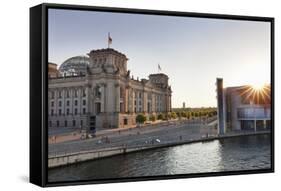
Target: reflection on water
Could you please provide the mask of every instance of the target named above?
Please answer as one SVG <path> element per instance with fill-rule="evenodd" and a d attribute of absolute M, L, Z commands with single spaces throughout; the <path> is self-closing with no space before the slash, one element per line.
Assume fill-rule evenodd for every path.
<path fill-rule="evenodd" d="M 75 165 L 59 168 L 49 170 L 49 182 L 58 181 L 81 180 L 94 179 L 98 179 L 128 177 L 154 176 L 159 175 L 187 174 L 192 173 L 214 172 L 227 171 L 244 170 L 270 168 L 271 167 L 270 158 L 270 135 L 260 135 L 256 136 L 251 136 L 231 138 L 222 140 L 218 140 L 202 143 L 197 143 L 158 149 L 139 152 L 91 161 Z"/>

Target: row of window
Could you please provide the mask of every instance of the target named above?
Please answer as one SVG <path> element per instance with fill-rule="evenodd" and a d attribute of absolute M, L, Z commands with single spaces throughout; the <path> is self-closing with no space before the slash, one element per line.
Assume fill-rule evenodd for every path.
<path fill-rule="evenodd" d="M 71 123 L 70 125 L 66 119 L 64 122 L 64 127 L 68 127 L 71 126 Z M 58 119 L 56 122 L 56 126 L 59 127 L 62 125 Z M 72 120 L 72 125 L 74 128 L 76 125 L 76 120 Z M 83 127 L 83 120 L 80 120 L 80 127 Z M 52 127 L 53 125 L 52 121 L 49 121 L 49 127 Z"/>
<path fill-rule="evenodd" d="M 104 56 L 103 58 L 96 59 L 98 58 L 94 59 L 94 63 L 97 64 L 97 63 L 101 64 L 105 64 L 107 60 Z M 115 58 L 115 64 L 119 64 L 123 62 L 123 59 L 119 59 Z"/>
<path fill-rule="evenodd" d="M 58 98 L 62 98 L 64 92 L 64 97 L 69 98 L 70 98 L 71 91 L 73 93 L 74 97 L 78 97 L 79 91 L 79 89 L 65 89 L 67 90 L 50 91 L 50 96 L 52 100 L 53 98 L 54 100 L 56 93 Z M 101 89 L 101 88 L 98 84 L 94 89 L 96 98 L 97 97 L 101 97 L 102 94 Z M 134 92 L 134 98 L 142 98 L 142 92 Z M 121 87 L 120 88 L 120 97 L 122 98 L 125 94 L 125 89 Z M 86 90 L 84 87 L 81 91 L 82 97 L 86 97 Z M 152 98 L 152 94 L 148 92 L 147 97 L 150 101 Z M 161 99 L 161 97 L 160 95 L 156 95 L 156 99 L 159 100 Z"/>
<path fill-rule="evenodd" d="M 134 92 L 134 96 L 133 94 L 135 100 L 136 99 L 138 98 L 141 99 L 143 94 L 142 92 Z M 148 100 L 152 100 L 152 93 L 147 93 L 147 98 Z M 160 95 L 155 95 L 155 99 L 157 100 L 161 100 L 162 96 Z"/>
<path fill-rule="evenodd" d="M 60 98 L 64 97 L 63 96 L 63 94 L 64 92 L 64 96 L 67 98 L 69 98 L 72 91 L 74 97 L 78 97 L 78 89 L 74 89 L 72 90 L 62 90 L 54 91 L 50 91 L 50 95 L 51 99 L 54 99 L 55 98 L 55 94 L 57 93 L 57 97 Z M 83 88 L 81 94 L 82 92 L 82 96 L 85 97 L 86 97 L 86 90 L 87 89 Z"/>
<path fill-rule="evenodd" d="M 136 113 L 137 111 L 140 112 L 142 111 L 142 101 L 140 100 L 138 100 L 138 104 L 137 105 L 137 100 L 134 100 L 134 107 L 135 105 L 134 110 Z M 161 111 L 162 106 L 161 101 L 160 99 L 156 101 L 155 106 L 157 112 L 160 111 Z M 149 102 L 147 102 L 147 109 L 149 113 L 152 109 L 151 108 L 151 103 Z"/>
<path fill-rule="evenodd" d="M 70 106 L 70 102 L 68 99 L 66 102 L 66 106 Z M 74 100 L 74 105 L 77 106 L 78 104 L 78 100 Z M 58 101 L 58 106 L 61 107 L 62 105 L 62 101 Z M 82 103 L 85 107 L 86 103 L 86 100 L 82 100 Z M 51 103 L 51 107 L 55 106 L 54 105 L 54 101 L 49 102 Z"/>
<path fill-rule="evenodd" d="M 68 107 L 66 110 L 66 115 L 70 115 L 71 113 L 70 114 L 70 110 Z M 78 115 L 78 110 L 76 107 L 74 110 L 74 115 Z M 60 109 L 59 108 L 58 113 L 59 116 L 62 115 L 62 109 Z M 86 108 L 83 108 L 82 110 L 82 114 L 86 114 Z M 54 109 L 51 109 L 51 111 L 50 115 L 53 116 L 54 114 Z"/>
<path fill-rule="evenodd" d="M 106 62 L 106 58 L 100 58 L 98 59 L 94 59 L 94 64 L 98 64 L 97 63 L 101 64 L 105 64 Z"/>
<path fill-rule="evenodd" d="M 135 114 L 137 112 L 142 112 L 142 106 L 136 107 L 136 106 L 135 104 L 134 110 Z M 151 112 L 152 110 L 151 103 L 149 102 L 147 102 L 147 112 Z M 156 105 L 156 111 L 159 112 L 161 111 L 161 104 L 157 107 Z"/>
<path fill-rule="evenodd" d="M 98 86 L 96 86 L 94 90 L 95 92 L 95 96 L 97 97 L 101 97 L 101 88 L 98 84 Z M 58 90 L 60 91 L 57 91 L 57 95 L 58 98 L 62 98 L 63 96 L 62 90 Z M 65 92 L 65 97 L 68 98 L 70 97 L 70 90 L 64 90 Z M 50 91 L 50 95 L 51 99 L 54 99 L 55 98 L 55 94 L 56 92 L 54 91 Z M 76 89 L 74 89 L 73 92 L 74 97 L 78 97 L 78 90 Z M 86 90 L 84 89 L 82 89 L 82 97 L 86 97 Z"/>
<path fill-rule="evenodd" d="M 238 118 L 250 118 L 254 119 L 265 118 L 270 118 L 271 116 L 271 112 L 270 108 L 254 108 L 248 107 L 250 108 L 238 108 L 237 113 Z"/>

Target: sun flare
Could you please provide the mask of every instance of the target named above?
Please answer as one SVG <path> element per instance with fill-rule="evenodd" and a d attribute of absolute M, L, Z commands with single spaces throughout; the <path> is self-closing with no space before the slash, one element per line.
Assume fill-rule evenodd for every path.
<path fill-rule="evenodd" d="M 253 103 L 259 104 L 262 103 L 269 103 L 271 98 L 271 90 L 270 86 L 265 83 L 253 83 L 252 85 L 246 86 L 242 86 L 240 92 L 243 97 L 244 100 L 247 100 Z"/>
<path fill-rule="evenodd" d="M 257 91 L 259 91 L 265 88 L 265 84 L 263 83 L 256 83 L 252 85 L 252 88 Z"/>

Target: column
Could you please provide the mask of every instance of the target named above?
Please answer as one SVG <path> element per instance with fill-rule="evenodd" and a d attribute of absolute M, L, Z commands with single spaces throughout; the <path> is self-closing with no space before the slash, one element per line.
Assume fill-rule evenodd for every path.
<path fill-rule="evenodd" d="M 59 89 L 55 89 L 53 90 L 54 92 L 54 108 L 53 106 L 54 110 L 54 114 L 53 112 L 54 116 L 57 115 L 58 105 L 58 98 L 57 93 L 58 95 L 57 90 Z"/>
<path fill-rule="evenodd" d="M 142 108 L 144 113 L 146 113 L 148 111 L 147 104 L 147 94 L 144 90 L 143 95 L 143 100 L 142 98 L 143 107 Z"/>
<path fill-rule="evenodd" d="M 131 113 L 131 104 L 132 106 L 131 101 L 132 99 L 131 98 L 132 94 L 131 96 L 131 90 L 129 86 L 128 88 L 128 93 L 127 102 L 128 112 Z"/>
<path fill-rule="evenodd" d="M 88 83 L 88 85 L 86 85 L 86 110 L 87 115 L 85 124 L 85 128 L 88 132 L 90 129 L 90 118 L 91 114 L 90 114 L 92 111 L 92 99 L 90 99 L 92 95 L 91 92 L 91 87 Z"/>
<path fill-rule="evenodd" d="M 171 95 L 169 95 L 169 110 L 171 113 L 172 109 L 172 102 Z"/>
<path fill-rule="evenodd" d="M 101 112 L 106 112 L 106 84 L 102 84 L 101 87 L 101 93 L 102 91 L 101 100 Z"/>
<path fill-rule="evenodd" d="M 115 110 L 116 112 L 120 112 L 120 85 L 119 84 L 115 84 L 116 99 L 115 100 Z"/>
<path fill-rule="evenodd" d="M 89 98 L 92 96 L 92 95 L 90 91 L 91 91 L 91 88 L 89 84 L 88 85 L 87 84 L 85 88 L 86 96 L 86 113 L 92 113 L 92 99 Z"/>
<path fill-rule="evenodd" d="M 62 88 L 62 102 L 61 100 L 62 104 L 62 115 L 66 115 L 66 109 L 65 105 L 66 97 L 66 92 L 65 88 Z"/>
<path fill-rule="evenodd" d="M 70 111 L 71 115 L 74 115 L 74 94 L 75 88 L 72 88 L 70 92 L 71 101 L 70 102 Z"/>
<path fill-rule="evenodd" d="M 128 102 L 128 99 L 129 95 L 128 97 L 129 93 L 129 90 L 126 86 L 125 88 L 125 92 L 123 101 L 124 107 L 124 111 L 125 113 L 128 112 L 128 104 L 129 106 Z"/>
<path fill-rule="evenodd" d="M 164 102 L 165 106 L 165 112 L 169 112 L 169 98 L 167 93 L 165 93 L 165 104 Z"/>
<path fill-rule="evenodd" d="M 155 98 L 154 93 L 151 93 L 151 109 L 154 114 L 155 111 Z"/>
<path fill-rule="evenodd" d="M 130 90 L 130 112 L 134 113 L 134 92 L 132 88 Z"/>

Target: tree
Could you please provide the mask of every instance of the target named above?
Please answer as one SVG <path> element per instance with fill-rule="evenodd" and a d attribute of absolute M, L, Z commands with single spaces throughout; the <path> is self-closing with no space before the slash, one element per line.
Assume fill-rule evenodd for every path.
<path fill-rule="evenodd" d="M 171 118 L 176 119 L 177 117 L 177 113 L 176 112 L 172 112 L 171 114 Z"/>
<path fill-rule="evenodd" d="M 181 112 L 181 116 L 185 118 L 187 117 L 187 112 L 183 112 L 185 111 Z"/>
<path fill-rule="evenodd" d="M 191 117 L 194 117 L 195 115 L 193 111 L 191 111 Z"/>
<path fill-rule="evenodd" d="M 147 120 L 145 115 L 143 114 L 138 114 L 136 117 L 136 119 L 137 123 L 141 123 L 142 124 Z"/>
<path fill-rule="evenodd" d="M 212 111 L 211 113 L 210 111 L 208 114 L 208 117 L 212 117 L 213 115 Z"/>
<path fill-rule="evenodd" d="M 192 115 L 191 116 L 191 112 L 186 112 L 186 115 L 187 119 L 190 119 Z"/>
<path fill-rule="evenodd" d="M 217 110 L 213 111 L 213 115 L 217 115 L 217 111 L 215 111 Z"/>

